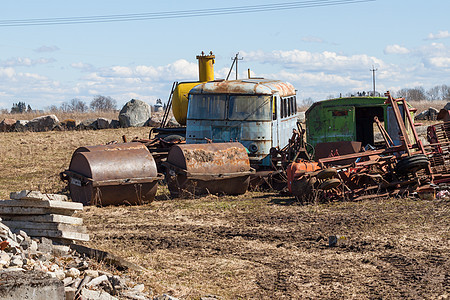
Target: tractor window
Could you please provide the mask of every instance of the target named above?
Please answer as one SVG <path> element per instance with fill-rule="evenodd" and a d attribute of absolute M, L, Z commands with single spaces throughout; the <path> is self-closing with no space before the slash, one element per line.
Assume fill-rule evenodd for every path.
<path fill-rule="evenodd" d="M 188 119 L 202 119 L 217 120 L 221 120 L 225 119 L 226 105 L 226 95 L 191 95 L 190 99 L 188 115 Z"/>
<path fill-rule="evenodd" d="M 272 116 L 270 102 L 271 96 L 258 96 L 254 95 L 250 96 L 240 96 L 230 96 L 229 101 L 228 116 L 229 120 L 251 120 L 253 121 L 258 120 L 263 121 L 267 121 L 271 120 Z"/>

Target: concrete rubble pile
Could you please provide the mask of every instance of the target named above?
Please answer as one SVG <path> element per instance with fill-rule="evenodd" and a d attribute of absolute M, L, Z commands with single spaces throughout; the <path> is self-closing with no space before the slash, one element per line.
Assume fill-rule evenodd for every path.
<path fill-rule="evenodd" d="M 66 202 L 64 207 L 60 204 L 56 207 L 47 203 L 58 202 L 64 202 L 65 196 L 53 194 L 44 194 L 34 191 L 24 191 L 17 193 L 11 193 L 11 200 L 1 201 L 10 205 L 0 205 L 1 216 L 0 219 L 0 299 L 159 299 L 176 299 L 167 295 L 151 298 L 152 291 L 145 291 L 144 284 L 137 284 L 128 278 L 97 269 L 100 259 L 92 260 L 85 249 L 107 253 L 102 251 L 71 243 L 75 240 L 88 240 L 87 233 L 80 234 L 72 229 L 66 232 L 68 224 L 82 228 L 82 219 L 62 214 L 70 211 L 79 209 L 71 205 L 76 203 Z M 23 201 L 25 205 L 30 201 L 34 201 L 36 205 L 26 206 L 12 205 L 12 201 Z M 123 270 L 132 267 L 132 263 L 122 261 Z M 49 214 L 41 214 L 43 210 L 42 203 L 46 203 Z M 20 208 L 26 211 L 40 214 L 17 214 Z M 103 263 L 108 263 L 108 259 L 101 259 Z M 75 237 L 72 241 L 68 236 Z M 41 229 L 51 227 L 53 229 Z M 52 239 L 45 237 L 50 235 Z M 12 227 L 5 225 L 9 223 Z M 40 206 L 36 204 L 42 202 Z M 21 224 L 24 228 L 20 229 Z"/>

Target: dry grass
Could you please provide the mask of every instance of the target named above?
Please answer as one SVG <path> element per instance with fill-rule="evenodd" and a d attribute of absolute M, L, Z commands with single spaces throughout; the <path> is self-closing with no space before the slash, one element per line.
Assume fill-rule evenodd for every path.
<path fill-rule="evenodd" d="M 438 110 L 442 109 L 448 102 L 446 101 L 437 100 L 433 101 L 428 101 L 424 100 L 422 101 L 411 101 L 409 102 L 413 107 L 417 109 L 417 114 L 423 111 L 428 109 L 428 108 L 432 107 Z"/>
<path fill-rule="evenodd" d="M 157 201 L 144 206 L 88 207 L 81 214 L 91 236 L 90 246 L 112 252 L 146 268 L 144 273 L 126 273 L 138 282 L 142 282 L 157 295 L 167 293 L 182 299 L 198 299 L 206 295 L 216 295 L 224 299 L 364 299 L 385 298 L 389 299 L 442 298 L 450 294 L 450 202 L 407 199 L 388 199 L 355 203 L 335 203 L 313 206 L 300 206 L 291 198 L 272 193 L 248 193 L 240 197 L 212 196 L 181 200 L 169 200 L 167 189 L 160 187 Z M 35 189 L 51 193 L 64 191 L 64 185 L 59 181 L 58 173 L 67 168 L 73 151 L 80 146 L 97 144 L 119 139 L 124 134 L 130 138 L 147 136 L 150 128 L 129 128 L 122 129 L 91 131 L 29 133 L 0 133 L 0 198 L 6 198 L 12 190 Z M 328 235 L 344 235 L 347 240 L 338 248 L 328 248 Z"/>
<path fill-rule="evenodd" d="M 0 114 L 0 121 L 6 118 L 11 118 L 17 120 L 30 120 L 34 118 L 46 115 L 52 114 L 56 115 L 59 120 L 61 121 L 69 119 L 74 119 L 80 121 L 88 119 L 96 119 L 100 117 L 111 119 L 118 119 L 119 111 L 108 111 L 106 112 L 91 112 L 81 113 L 51 112 L 38 113 L 32 112 L 33 113 L 7 114 Z"/>
<path fill-rule="evenodd" d="M 65 186 L 59 179 L 59 173 L 68 168 L 71 156 L 75 149 L 81 146 L 103 144 L 115 140 L 120 141 L 122 135 L 126 135 L 130 141 L 133 137 L 147 138 L 150 128 L 147 127 L 143 128 L 130 128 L 112 129 L 92 131 L 32 132 L 27 132 L 23 133 L 15 132 L 0 133 L 0 198 L 8 197 L 10 192 L 26 189 L 36 189 L 45 192 L 63 192 Z"/>

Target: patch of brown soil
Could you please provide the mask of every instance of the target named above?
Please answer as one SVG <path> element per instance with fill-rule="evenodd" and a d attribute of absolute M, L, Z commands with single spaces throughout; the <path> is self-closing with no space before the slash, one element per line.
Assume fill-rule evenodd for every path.
<path fill-rule="evenodd" d="M 199 199 L 159 201 L 147 206 L 127 207 L 90 208 L 82 214 L 93 238 L 89 245 L 111 251 L 145 267 L 150 271 L 140 277 L 158 293 L 167 292 L 180 298 L 195 299 L 208 294 L 218 295 L 226 299 L 251 298 L 257 299 L 266 298 L 286 299 L 299 298 L 430 298 L 450 294 L 449 225 L 449 202 L 405 200 L 394 199 L 356 203 L 343 203 L 315 206 L 283 205 L 274 204 L 288 201 L 272 194 L 248 193 L 241 197 L 204 197 Z M 338 247 L 328 247 L 328 238 L 331 234 L 344 236 Z"/>

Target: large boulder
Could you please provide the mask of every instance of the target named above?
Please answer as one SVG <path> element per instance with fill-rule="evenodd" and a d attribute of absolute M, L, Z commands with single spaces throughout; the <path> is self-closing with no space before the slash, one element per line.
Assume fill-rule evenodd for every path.
<path fill-rule="evenodd" d="M 27 131 L 27 125 L 29 121 L 27 120 L 17 120 L 14 126 L 14 131 L 21 132 Z"/>
<path fill-rule="evenodd" d="M 7 132 L 12 131 L 16 122 L 16 120 L 14 119 L 7 118 L 3 120 L 0 123 L 0 132 Z"/>
<path fill-rule="evenodd" d="M 82 121 L 77 125 L 76 129 L 79 130 L 94 130 L 98 129 L 97 119 L 87 119 Z"/>
<path fill-rule="evenodd" d="M 97 119 L 97 128 L 100 129 L 109 129 L 111 124 L 111 120 L 106 118 L 101 117 Z"/>
<path fill-rule="evenodd" d="M 121 127 L 142 127 L 147 121 L 151 116 L 151 109 L 150 105 L 140 100 L 132 99 L 124 105 L 119 114 L 119 120 Z"/>
<path fill-rule="evenodd" d="M 64 129 L 69 130 L 75 130 L 77 126 L 80 123 L 73 119 L 65 119 L 65 120 L 61 122 L 61 125 Z"/>
<path fill-rule="evenodd" d="M 110 127 L 111 128 L 113 129 L 120 128 L 120 124 L 119 120 L 111 120 Z"/>
<path fill-rule="evenodd" d="M 45 115 L 47 116 L 43 116 L 35 118 L 29 121 L 26 125 L 27 129 L 31 131 L 39 132 L 48 131 L 52 130 L 60 125 L 60 123 L 58 119 L 55 115 Z"/>

